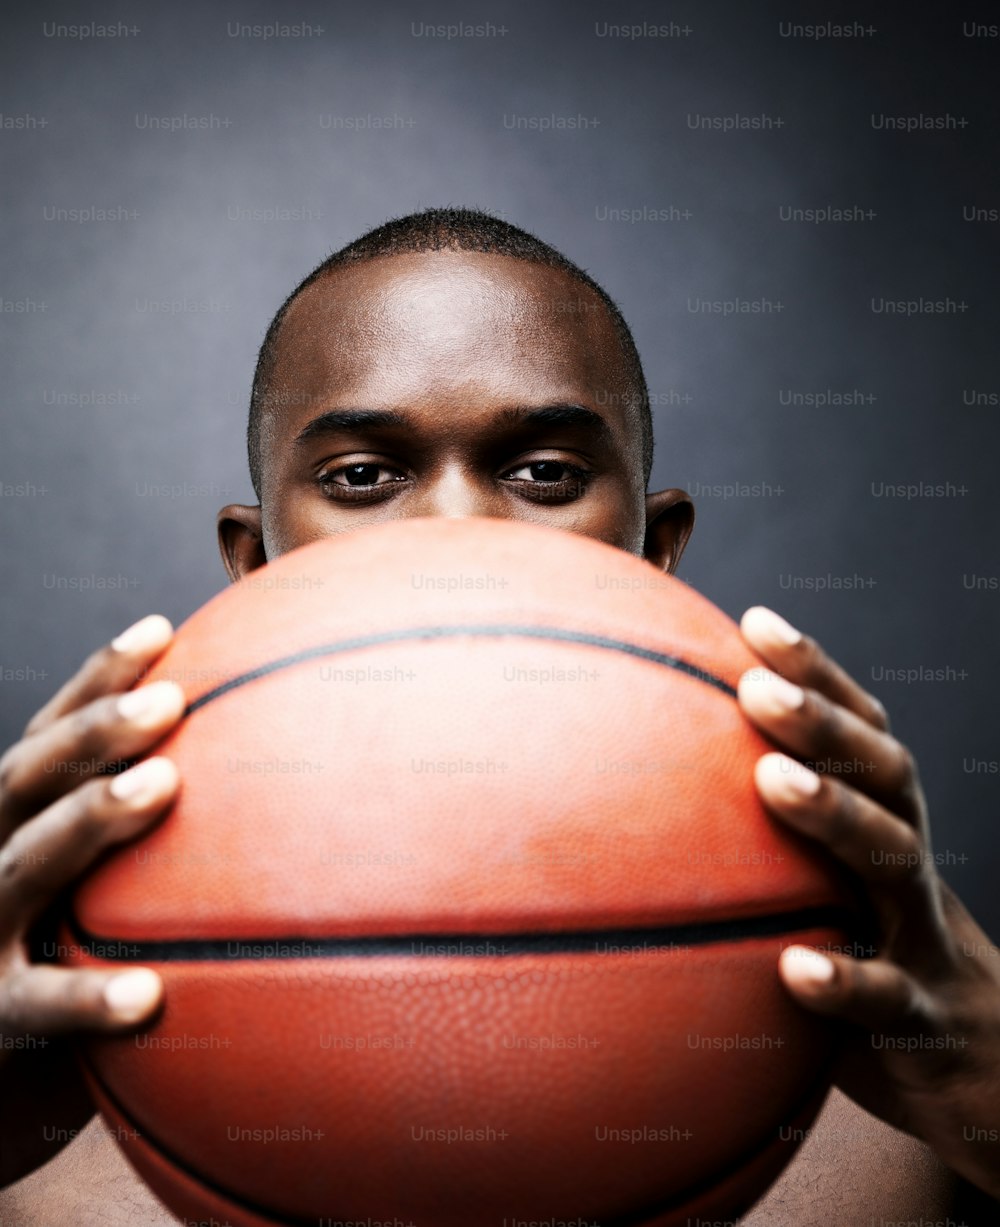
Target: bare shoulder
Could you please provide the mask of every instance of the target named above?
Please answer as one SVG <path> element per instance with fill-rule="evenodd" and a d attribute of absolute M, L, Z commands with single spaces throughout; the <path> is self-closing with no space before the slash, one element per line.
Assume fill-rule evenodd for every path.
<path fill-rule="evenodd" d="M 957 1179 L 926 1145 L 867 1113 L 841 1092 L 834 1088 L 790 1165 L 769 1191 L 738 1223 L 742 1227 L 854 1227 L 872 1222 L 946 1222 L 954 1200 Z"/>
<path fill-rule="evenodd" d="M 55 1224 L 73 1223 L 80 1227 L 177 1227 L 178 1221 L 142 1182 L 125 1159 L 103 1119 L 96 1115 L 58 1154 L 42 1167 L 0 1191 L 0 1224 L 13 1223 L 21 1227 L 51 1227 Z"/>

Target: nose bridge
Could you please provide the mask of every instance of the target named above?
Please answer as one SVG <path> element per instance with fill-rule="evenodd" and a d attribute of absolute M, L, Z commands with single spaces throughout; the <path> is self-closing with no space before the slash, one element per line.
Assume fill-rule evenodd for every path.
<path fill-rule="evenodd" d="M 453 456 L 444 459 L 422 478 L 416 510 L 418 515 L 454 518 L 491 515 L 495 500 L 495 495 L 472 469 L 458 457 Z"/>

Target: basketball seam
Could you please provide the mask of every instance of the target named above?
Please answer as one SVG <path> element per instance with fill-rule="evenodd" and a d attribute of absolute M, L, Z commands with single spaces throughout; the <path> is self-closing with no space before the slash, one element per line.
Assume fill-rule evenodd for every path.
<path fill-rule="evenodd" d="M 631 957 L 638 948 L 651 953 L 777 936 L 818 928 L 850 931 L 852 918 L 848 909 L 835 905 L 821 905 L 750 917 L 652 927 L 553 932 L 489 933 L 419 933 L 361 937 L 311 937 L 299 936 L 235 937 L 225 939 L 133 940 L 95 935 L 82 926 L 74 914 L 69 921 L 82 953 L 92 944 L 109 947 L 96 956 L 107 962 L 153 961 L 232 962 L 326 958 L 408 957 L 417 959 L 466 957 L 483 958 L 586 953 L 597 954 L 599 944 L 618 946 Z M 288 946 L 290 953 L 265 953 Z"/>
<path fill-rule="evenodd" d="M 215 687 L 188 704 L 184 714 L 188 715 L 230 692 L 260 678 L 315 658 L 339 654 L 378 645 L 418 639 L 439 639 L 466 635 L 488 637 L 520 637 L 576 643 L 622 653 L 673 669 L 703 682 L 734 698 L 737 691 L 722 679 L 680 658 L 621 640 L 557 627 L 510 624 L 456 624 L 397 629 L 369 634 L 307 648 L 255 667 Z"/>

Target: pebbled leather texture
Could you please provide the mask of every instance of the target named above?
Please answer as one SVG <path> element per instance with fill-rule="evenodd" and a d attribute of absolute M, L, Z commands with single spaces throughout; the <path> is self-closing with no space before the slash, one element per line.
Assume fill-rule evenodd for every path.
<path fill-rule="evenodd" d="M 663 1226 L 746 1207 L 793 1153 L 784 1128 L 819 1106 L 831 1053 L 831 1033 L 792 1004 L 776 976 L 777 951 L 790 941 L 843 942 L 846 933 L 827 919 L 786 935 L 672 942 L 670 927 L 757 918 L 849 902 L 836 869 L 765 815 L 752 786 L 752 764 L 767 748 L 727 692 L 756 660 L 730 619 L 690 588 L 634 557 L 589 538 L 504 520 L 433 518 L 370 528 L 300 548 L 220 594 L 190 618 L 146 680 L 176 679 L 196 707 L 158 750 L 176 760 L 185 784 L 172 814 L 145 839 L 112 855 L 76 892 L 72 923 L 96 944 L 75 961 L 89 965 L 139 958 L 145 943 L 210 943 L 195 958 L 163 958 L 167 1008 L 145 1037 L 89 1041 L 86 1060 L 108 1111 L 136 1127 L 124 1149 L 174 1212 L 193 1219 L 222 1206 L 233 1225 L 365 1218 L 446 1227 L 501 1227 L 504 1217 Z M 312 946 L 333 939 L 360 941 L 363 953 Z M 551 947 L 520 951 L 523 935 L 550 935 Z M 367 939 L 397 939 L 388 954 Z"/>

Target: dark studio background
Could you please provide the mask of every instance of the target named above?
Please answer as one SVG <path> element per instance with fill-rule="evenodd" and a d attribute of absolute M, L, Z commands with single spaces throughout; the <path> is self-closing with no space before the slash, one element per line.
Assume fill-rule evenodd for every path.
<path fill-rule="evenodd" d="M 385 218 L 432 204 L 477 204 L 537 233 L 589 270 L 620 303 L 635 332 L 653 398 L 657 448 L 653 486 L 682 485 L 695 495 L 699 522 L 679 574 L 736 617 L 751 603 L 768 603 L 809 632 L 887 704 L 897 733 L 918 755 L 944 873 L 994 936 L 1000 933 L 1000 904 L 993 876 L 1000 756 L 995 691 L 1000 675 L 996 468 L 1000 452 L 997 276 L 997 20 L 989 8 L 787 5 L 550 3 L 530 4 L 26 4 L 7 8 L 0 57 L 3 348 L 1 744 L 15 740 L 27 719 L 90 650 L 148 611 L 180 621 L 226 583 L 215 543 L 214 513 L 225 501 L 253 501 L 243 446 L 245 407 L 258 344 L 284 294 L 327 253 Z M 855 39 L 782 37 L 779 23 L 835 20 L 875 27 Z M 782 122 L 764 131 L 692 130 L 687 117 L 742 115 Z M 899 316 L 872 311 L 872 300 L 951 300 L 950 311 Z M 138 28 L 116 38 L 47 36 L 52 25 L 94 22 Z M 907 132 L 872 126 L 882 117 L 951 116 L 957 127 Z M 493 23 L 491 36 L 448 39 L 415 34 L 424 24 Z M 828 207 L 864 211 L 859 221 L 782 221 L 782 210 Z M 723 316 L 691 310 L 700 300 L 771 302 L 772 312 Z M 598 37 L 604 23 L 674 24 L 668 37 Z M 312 35 L 266 39 L 229 31 L 272 22 L 311 24 Z M 512 116 L 586 118 L 577 130 L 516 130 Z M 939 671 L 944 680 L 885 681 L 885 670 Z M 848 404 L 781 403 L 828 390 L 848 395 Z M 610 221 L 609 210 L 632 210 L 666 220 Z M 884 486 L 917 485 L 916 497 L 885 497 Z M 210 125 L 164 130 L 148 119 Z M 68 220 L 95 207 L 113 220 Z M 853 586 L 816 592 L 817 577 Z M 344 126 L 389 117 L 391 128 Z"/>

